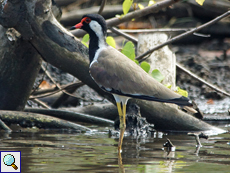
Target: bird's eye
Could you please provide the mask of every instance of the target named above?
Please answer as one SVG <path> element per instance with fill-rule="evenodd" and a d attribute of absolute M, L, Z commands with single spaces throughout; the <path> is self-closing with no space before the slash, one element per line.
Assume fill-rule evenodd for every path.
<path fill-rule="evenodd" d="M 90 23 L 91 21 L 91 19 L 90 18 L 86 18 L 85 21 L 86 23 Z"/>

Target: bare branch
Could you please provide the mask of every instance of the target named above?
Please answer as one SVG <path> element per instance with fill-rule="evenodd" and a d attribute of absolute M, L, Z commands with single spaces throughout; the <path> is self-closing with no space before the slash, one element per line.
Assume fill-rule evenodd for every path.
<path fill-rule="evenodd" d="M 136 60 L 141 61 L 145 60 L 147 58 L 144 58 L 145 56 L 162 47 L 169 44 L 170 43 L 175 42 L 175 41 L 187 36 L 196 32 L 206 27 L 211 25 L 224 18 L 230 15 L 230 11 L 227 11 L 227 12 L 206 23 L 198 27 L 186 32 L 174 37 L 171 39 L 170 39 L 164 43 L 157 46 L 156 46 L 148 51 L 142 54 L 137 57 L 136 56 Z"/>
<path fill-rule="evenodd" d="M 169 6 L 175 3 L 181 1 L 179 0 L 163 0 L 165 1 L 161 1 L 151 6 L 149 6 L 143 9 L 134 11 L 129 13 L 124 16 L 120 18 L 115 17 L 110 19 L 106 20 L 107 26 L 110 27 L 115 26 L 126 21 L 129 21 L 133 19 L 134 18 L 138 18 L 142 17 L 151 13 L 155 13 L 161 9 Z M 74 31 L 69 31 L 77 37 L 80 37 L 84 35 L 85 33 L 85 31 L 79 30 L 72 30 Z"/>
<path fill-rule="evenodd" d="M 119 31 L 126 33 L 145 33 L 160 32 L 177 32 L 184 31 L 188 31 L 194 28 L 159 28 L 157 29 L 119 29 Z"/>
<path fill-rule="evenodd" d="M 78 99 L 86 100 L 80 97 L 78 97 L 62 89 L 60 85 L 57 83 L 56 82 L 45 68 L 43 65 L 41 66 L 44 71 L 46 74 L 50 79 L 57 87 L 59 90 L 60 91 L 61 91 L 65 94 L 75 98 L 80 98 Z"/>
<path fill-rule="evenodd" d="M 59 89 L 56 87 L 44 90 L 40 90 L 34 93 L 33 94 L 29 99 L 40 98 L 49 96 L 57 93 L 61 91 L 73 88 L 77 88 L 82 86 L 85 84 L 81 82 L 75 82 L 77 83 L 73 83 L 65 86 L 61 86 L 61 89 Z"/>
<path fill-rule="evenodd" d="M 100 8 L 98 12 L 98 14 L 101 14 L 104 8 L 107 1 L 108 0 L 102 0 L 102 2 Z"/>
<path fill-rule="evenodd" d="M 177 63 L 176 66 L 184 72 L 186 73 L 190 76 L 206 85 L 212 89 L 220 93 L 221 93 L 226 96 L 230 97 L 230 93 L 225 92 L 224 90 L 220 89 L 217 87 L 207 82 L 190 71 L 185 68 L 181 65 Z"/>
<path fill-rule="evenodd" d="M 0 127 L 6 131 L 8 132 L 12 132 L 12 131 L 0 118 Z"/>
<path fill-rule="evenodd" d="M 31 100 L 39 105 L 40 105 L 45 108 L 50 109 L 50 108 L 47 104 L 36 98 L 32 99 Z"/>
<path fill-rule="evenodd" d="M 115 33 L 122 36 L 127 39 L 135 43 L 136 44 L 137 43 L 137 39 L 134 37 L 133 37 L 130 35 L 123 32 L 122 32 L 114 27 L 111 27 L 110 30 Z"/>

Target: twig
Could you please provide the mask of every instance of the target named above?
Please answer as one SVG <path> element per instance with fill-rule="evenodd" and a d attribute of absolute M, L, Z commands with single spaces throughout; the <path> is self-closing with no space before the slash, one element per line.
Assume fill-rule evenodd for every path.
<path fill-rule="evenodd" d="M 59 84 L 56 83 L 56 82 L 52 77 L 45 67 L 42 65 L 41 66 L 42 70 L 44 71 L 47 76 L 47 78 L 48 76 L 50 80 L 60 89 L 61 89 L 59 85 Z"/>
<path fill-rule="evenodd" d="M 220 93 L 221 93 L 226 96 L 230 97 L 230 93 L 228 93 L 225 91 L 221 89 L 220 89 L 217 87 L 207 82 L 190 71 L 185 68 L 181 65 L 177 63 L 176 66 L 184 72 L 186 73 L 195 79 L 201 82 L 209 87 L 214 90 Z"/>
<path fill-rule="evenodd" d="M 200 141 L 200 138 L 203 138 L 207 140 L 207 139 L 210 137 L 202 132 L 200 132 L 194 133 L 190 132 L 186 134 L 189 136 L 195 136 L 195 139 L 197 143 L 197 147 L 198 146 L 202 147 L 202 145 Z"/>
<path fill-rule="evenodd" d="M 38 90 L 39 87 L 44 79 L 45 75 L 45 73 L 43 73 L 42 78 L 40 80 L 39 84 L 35 87 L 31 93 L 31 95 Z M 48 63 L 46 63 L 46 65 L 45 69 L 47 69 L 48 65 Z"/>
<path fill-rule="evenodd" d="M 114 27 L 111 27 L 110 30 L 115 33 L 122 36 L 127 39 L 135 43 L 137 43 L 138 40 L 134 37 L 133 37 L 130 35 L 123 32 L 122 32 Z"/>
<path fill-rule="evenodd" d="M 204 28 L 213 24 L 227 16 L 230 15 L 230 10 L 225 13 L 206 23 L 196 28 L 191 29 L 191 30 L 174 37 L 171 39 L 170 39 L 164 43 L 156 46 L 148 51 L 146 51 L 146 52 L 142 54 L 137 57 L 136 56 L 136 60 L 140 61 L 140 60 L 142 61 L 146 59 L 145 57 L 144 59 L 145 56 L 162 47 L 169 44 L 170 43 L 175 42 L 175 41 L 187 36 L 196 32 Z"/>
<path fill-rule="evenodd" d="M 202 145 L 199 138 L 199 132 L 197 133 L 190 133 L 190 132 L 186 135 L 191 136 L 195 136 L 195 138 L 197 145 L 198 146 L 202 147 Z"/>
<path fill-rule="evenodd" d="M 8 132 L 12 132 L 12 131 L 0 118 L 0 127 L 6 131 Z"/>
<path fill-rule="evenodd" d="M 102 0 L 102 2 L 100 8 L 98 12 L 98 14 L 101 14 L 104 8 L 107 1 L 108 0 Z"/>
<path fill-rule="evenodd" d="M 65 94 L 66 94 L 72 97 L 77 98 L 84 100 L 85 100 L 85 99 L 78 97 L 62 89 L 60 85 L 57 83 L 56 82 L 49 73 L 44 67 L 43 65 L 41 66 L 44 71 L 46 74 L 50 79 L 58 88 L 59 90 Z"/>
<path fill-rule="evenodd" d="M 30 100 L 32 100 L 32 101 L 40 105 L 45 108 L 50 109 L 51 109 L 49 106 L 40 100 L 36 98 Z"/>
<path fill-rule="evenodd" d="M 72 84 L 64 86 L 65 87 L 61 87 L 61 89 L 57 89 L 56 87 L 54 88 L 49 89 L 46 91 L 38 91 L 35 93 L 33 93 L 37 95 L 33 95 L 29 97 L 30 100 L 31 98 L 31 100 L 36 98 L 40 98 L 47 97 L 51 95 L 53 95 L 66 89 L 70 89 L 71 88 L 83 86 L 85 84 L 81 83 L 80 84 L 78 83 L 72 83 Z M 81 97 L 77 96 L 74 95 L 73 97 L 80 99 L 84 101 L 88 101 L 87 100 Z M 41 93 L 41 94 L 38 93 L 42 92 Z"/>
<path fill-rule="evenodd" d="M 33 96 L 31 97 L 36 96 L 43 94 L 49 94 L 53 92 L 55 92 L 54 94 L 57 92 L 62 91 L 60 90 L 59 90 L 56 86 L 48 89 L 44 89 L 38 90 L 32 94 Z M 86 84 L 83 84 L 85 83 L 78 81 L 80 82 L 77 82 L 69 84 L 62 86 L 61 87 L 62 90 L 66 89 L 68 90 L 69 89 L 74 88 L 78 88 Z"/>
<path fill-rule="evenodd" d="M 160 28 L 158 29 L 116 29 L 118 30 L 125 33 L 146 33 L 161 32 L 177 32 L 184 31 L 188 31 L 194 28 Z"/>

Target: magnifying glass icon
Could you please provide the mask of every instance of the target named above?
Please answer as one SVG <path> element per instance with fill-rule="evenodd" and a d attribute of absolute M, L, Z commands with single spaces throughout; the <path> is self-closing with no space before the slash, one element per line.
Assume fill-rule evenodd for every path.
<path fill-rule="evenodd" d="M 13 155 L 9 154 L 8 154 L 4 156 L 3 160 L 4 164 L 8 166 L 12 166 L 16 171 L 18 168 L 15 164 L 15 159 Z"/>

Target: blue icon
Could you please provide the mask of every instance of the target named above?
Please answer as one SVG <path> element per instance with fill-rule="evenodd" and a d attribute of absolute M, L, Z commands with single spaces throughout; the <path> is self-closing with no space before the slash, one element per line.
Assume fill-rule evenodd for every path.
<path fill-rule="evenodd" d="M 12 154 L 8 154 L 4 156 L 3 159 L 4 164 L 8 166 L 12 166 L 16 171 L 18 168 L 15 164 L 15 159 L 13 155 Z"/>

